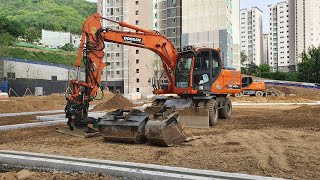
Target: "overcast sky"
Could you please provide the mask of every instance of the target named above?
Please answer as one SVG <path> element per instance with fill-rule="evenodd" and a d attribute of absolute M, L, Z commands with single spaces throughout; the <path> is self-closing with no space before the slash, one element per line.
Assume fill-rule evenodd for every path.
<path fill-rule="evenodd" d="M 264 33 L 266 33 L 270 30 L 268 30 L 269 26 L 269 19 L 268 21 L 269 16 L 268 13 L 269 15 L 268 5 L 271 4 L 275 4 L 279 2 L 286 1 L 284 0 L 240 0 L 240 6 L 241 9 L 246 8 L 252 7 L 256 6 L 263 11 L 263 25 Z"/>

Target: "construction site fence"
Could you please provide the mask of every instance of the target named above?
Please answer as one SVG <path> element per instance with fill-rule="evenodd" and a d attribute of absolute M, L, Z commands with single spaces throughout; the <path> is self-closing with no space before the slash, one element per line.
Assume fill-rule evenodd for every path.
<path fill-rule="evenodd" d="M 314 83 L 298 82 L 285 81 L 269 80 L 255 80 L 258 82 L 263 82 L 268 85 L 279 86 L 296 87 L 311 89 L 320 90 L 320 84 Z"/>

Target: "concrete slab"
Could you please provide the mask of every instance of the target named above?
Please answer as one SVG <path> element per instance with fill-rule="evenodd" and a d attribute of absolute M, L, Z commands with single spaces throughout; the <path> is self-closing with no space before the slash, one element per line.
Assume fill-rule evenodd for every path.
<path fill-rule="evenodd" d="M 215 171 L 204 170 L 184 168 L 177 167 L 163 166 L 158 165 L 137 163 L 103 160 L 69 157 L 26 152 L 10 151 L 2 151 L 0 153 L 0 164 L 6 164 L 14 167 L 16 166 L 32 168 L 44 168 L 54 170 L 77 172 L 102 172 L 112 176 L 136 178 L 141 179 L 190 179 L 227 179 L 248 180 L 246 179 L 255 180 L 267 180 L 271 179 L 280 180 L 280 178 L 274 178 L 236 173 L 230 173 Z"/>

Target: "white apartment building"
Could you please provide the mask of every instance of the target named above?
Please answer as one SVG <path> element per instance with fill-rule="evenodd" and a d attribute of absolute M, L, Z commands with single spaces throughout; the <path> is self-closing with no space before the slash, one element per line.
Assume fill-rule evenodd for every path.
<path fill-rule="evenodd" d="M 149 86 L 148 79 L 154 76 L 152 68 L 153 64 L 152 60 L 154 59 L 153 54 L 150 50 L 134 47 L 116 44 L 117 43 L 106 43 L 106 59 L 110 64 L 107 69 L 107 75 L 108 83 L 107 85 L 110 91 L 118 93 L 130 94 L 136 92 L 140 92 L 144 96 L 151 94 L 153 89 Z M 147 0 L 98 0 L 98 11 L 102 16 L 118 21 L 122 21 L 147 29 L 153 29 L 154 23 L 153 14 L 153 1 Z M 110 22 L 103 21 L 103 26 L 111 29 L 135 32 L 134 30 L 127 29 Z"/>
<path fill-rule="evenodd" d="M 263 58 L 261 63 L 264 64 L 269 64 L 269 60 L 268 56 L 269 58 L 268 52 L 269 54 L 269 48 L 268 50 L 269 46 L 269 34 L 263 34 Z"/>
<path fill-rule="evenodd" d="M 295 41 L 290 47 L 290 70 L 294 71 L 297 69 L 297 65 L 301 60 L 300 56 L 302 52 L 312 46 L 319 47 L 320 43 L 320 0 L 289 0 L 290 23 L 290 27 L 292 27 L 290 30 L 290 39 Z"/>
<path fill-rule="evenodd" d="M 269 28 L 269 45 L 268 49 L 269 57 L 269 64 L 272 68 L 273 72 L 274 71 L 288 72 L 290 63 L 290 50 L 289 52 L 290 44 L 289 31 L 290 27 L 289 6 L 288 1 L 283 1 L 285 2 L 280 2 L 276 4 L 269 5 L 269 23 L 270 21 Z"/>
<path fill-rule="evenodd" d="M 240 10 L 240 36 L 241 52 L 243 52 L 247 55 L 248 59 L 248 60 L 247 64 L 254 63 L 259 66 L 262 62 L 263 51 L 262 44 L 263 46 L 262 33 L 263 35 L 262 28 L 262 11 L 257 7 L 251 7 L 253 8 L 244 9 Z"/>

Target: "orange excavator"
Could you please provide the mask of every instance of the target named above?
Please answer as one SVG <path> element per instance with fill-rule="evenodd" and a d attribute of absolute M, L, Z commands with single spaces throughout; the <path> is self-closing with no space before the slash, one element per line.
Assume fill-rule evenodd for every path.
<path fill-rule="evenodd" d="M 84 133 L 87 137 L 99 134 L 109 141 L 140 143 L 148 141 L 149 143 L 162 146 L 168 146 L 179 143 L 185 140 L 186 136 L 183 131 L 184 125 L 188 127 L 205 127 L 214 126 L 217 122 L 218 118 L 225 119 L 230 118 L 232 110 L 232 104 L 226 95 L 241 92 L 241 76 L 240 72 L 234 69 L 224 68 L 222 63 L 219 49 L 209 48 L 195 48 L 191 46 L 187 46 L 177 50 L 174 46 L 167 38 L 156 31 L 148 30 L 122 22 L 118 22 L 102 17 L 99 13 L 95 13 L 84 22 L 80 47 L 76 65 L 79 71 L 82 63 L 85 68 L 85 83 L 76 79 L 71 81 L 73 88 L 73 93 L 68 95 L 65 111 L 68 122 L 68 131 Z M 160 56 L 164 71 L 169 80 L 168 84 L 160 84 L 160 81 L 153 79 L 152 84 L 154 89 L 153 93 L 157 95 L 154 100 L 151 106 L 143 111 L 137 110 L 129 110 L 119 109 L 115 111 L 107 113 L 104 117 L 97 119 L 88 117 L 89 102 L 95 99 L 97 95 L 97 91 L 101 88 L 101 73 L 106 64 L 103 60 L 105 47 L 104 42 L 111 42 L 131 46 L 148 49 Z M 107 28 L 102 28 L 101 23 L 103 19 L 135 31 L 132 32 L 115 30 Z M 175 94 L 178 96 L 163 96 L 168 94 Z"/>

